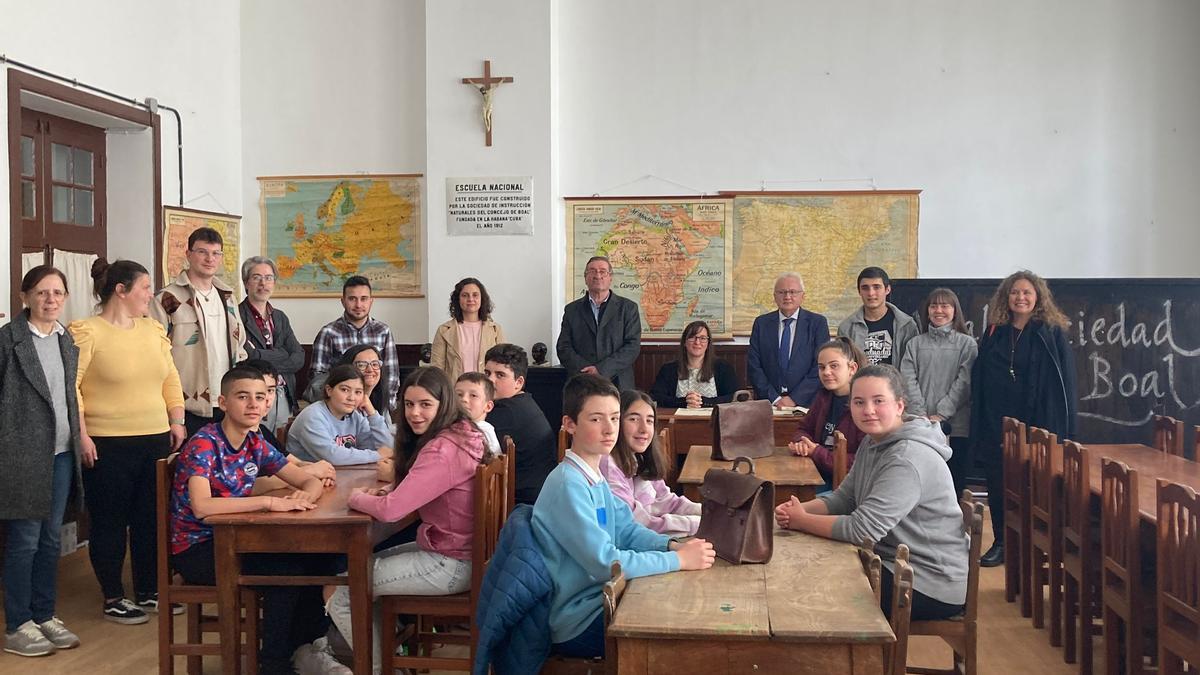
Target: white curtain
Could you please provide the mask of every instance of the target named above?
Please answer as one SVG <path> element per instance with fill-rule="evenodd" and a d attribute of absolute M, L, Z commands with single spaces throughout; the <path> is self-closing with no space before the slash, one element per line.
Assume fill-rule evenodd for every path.
<path fill-rule="evenodd" d="M 45 260 L 44 253 L 39 251 L 34 253 L 22 253 L 22 270 L 21 275 L 22 279 L 33 267 L 44 264 Z"/>
<path fill-rule="evenodd" d="M 92 292 L 91 266 L 98 257 L 93 254 L 78 253 L 54 249 L 53 254 L 54 266 L 63 272 L 67 279 L 70 292 L 60 320 L 65 326 L 74 320 L 90 317 L 94 314 L 95 299 Z"/>

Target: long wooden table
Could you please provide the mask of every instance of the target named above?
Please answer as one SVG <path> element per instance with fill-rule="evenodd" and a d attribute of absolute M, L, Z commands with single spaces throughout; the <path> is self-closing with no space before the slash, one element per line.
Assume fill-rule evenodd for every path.
<path fill-rule="evenodd" d="M 775 485 L 775 505 L 788 501 L 791 496 L 795 496 L 801 501 L 806 501 L 815 497 L 816 488 L 824 485 L 824 481 L 811 458 L 793 455 L 787 447 L 778 447 L 773 456 L 754 459 L 755 475 L 762 479 L 772 481 Z M 683 487 L 685 496 L 693 501 L 701 501 L 700 488 L 707 470 L 714 468 L 730 469 L 733 461 L 715 461 L 711 459 L 712 447 L 708 445 L 692 445 L 677 481 Z"/>
<path fill-rule="evenodd" d="M 378 487 L 382 485 L 376 478 L 374 465 L 353 467 L 337 467 L 336 485 L 326 491 L 313 510 L 304 512 L 266 513 L 261 512 L 210 516 L 205 521 L 214 527 L 215 562 L 219 599 L 219 624 L 223 673 L 236 675 L 241 672 L 240 639 L 237 620 L 241 613 L 238 589 L 240 584 L 255 585 L 241 573 L 241 555 L 247 553 L 339 553 L 347 555 L 355 674 L 370 675 L 372 655 L 372 567 L 371 562 L 372 546 L 411 523 L 411 519 L 395 523 L 379 523 L 369 515 L 348 509 L 347 499 L 355 487 Z"/>
<path fill-rule="evenodd" d="M 810 674 L 843 673 L 862 675 L 883 673 L 883 647 L 895 639 L 863 572 L 854 546 L 794 531 L 775 529 L 773 559 L 766 565 L 733 565 L 719 559 L 712 569 L 631 579 L 607 633 L 617 640 L 618 673 L 634 675 L 781 673 Z"/>
<path fill-rule="evenodd" d="M 1094 495 L 1100 495 L 1102 490 L 1102 459 L 1106 458 L 1122 462 L 1138 474 L 1139 511 L 1143 522 L 1153 525 L 1157 524 L 1157 482 L 1160 478 L 1191 487 L 1200 493 L 1200 463 L 1168 454 L 1150 446 L 1135 444 L 1092 444 L 1084 446 L 1089 452 L 1090 488 Z M 1061 472 L 1062 461 L 1058 458 L 1056 466 Z"/>
<path fill-rule="evenodd" d="M 678 409 L 662 408 L 657 411 L 656 418 L 659 430 L 667 426 L 672 429 L 672 446 L 677 454 L 685 455 L 693 445 L 711 444 L 713 439 L 711 415 L 701 415 L 677 414 Z M 775 414 L 773 422 L 775 445 L 786 446 L 792 438 L 803 415 L 790 414 L 786 415 Z"/>

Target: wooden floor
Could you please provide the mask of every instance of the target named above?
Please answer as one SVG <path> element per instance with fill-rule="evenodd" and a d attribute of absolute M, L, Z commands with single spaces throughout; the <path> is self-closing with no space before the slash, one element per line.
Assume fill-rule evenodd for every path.
<path fill-rule="evenodd" d="M 0 652 L 0 675 L 45 675 L 91 673 L 102 674 L 139 675 L 157 672 L 156 622 L 138 626 L 123 626 L 104 621 L 100 613 L 100 595 L 85 549 L 63 559 L 60 569 L 58 614 L 81 638 L 83 646 L 47 657 L 31 659 Z M 1016 604 L 1006 604 L 1003 599 L 1003 571 L 1002 567 L 983 570 L 980 589 L 980 675 L 1018 673 L 1045 675 L 1066 675 L 1078 672 L 1077 666 L 1063 663 L 1061 650 L 1049 647 L 1047 631 L 1034 629 L 1028 620 L 1021 618 Z M 915 637 L 910 644 L 909 665 L 949 666 L 950 652 L 939 640 Z M 220 674 L 220 665 L 216 658 L 205 659 L 205 674 Z M 990 525 L 985 517 L 985 550 L 990 540 Z M 185 673 L 183 658 L 178 658 L 176 672 Z M 1101 673 L 1102 655 L 1098 649 L 1096 668 Z"/>

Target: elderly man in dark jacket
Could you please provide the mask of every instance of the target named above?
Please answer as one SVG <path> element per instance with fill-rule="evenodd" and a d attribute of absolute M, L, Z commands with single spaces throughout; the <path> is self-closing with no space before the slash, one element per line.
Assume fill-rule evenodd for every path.
<path fill-rule="evenodd" d="M 640 352 L 641 320 L 637 303 L 611 292 L 612 268 L 608 259 L 597 255 L 588 261 L 585 271 L 587 294 L 565 306 L 557 347 L 557 354 L 569 377 L 578 373 L 596 374 L 611 380 L 620 390 L 635 389 L 633 365 Z"/>
<path fill-rule="evenodd" d="M 296 374 L 304 365 L 304 352 L 294 333 L 287 316 L 269 303 L 277 276 L 277 267 L 273 260 L 260 256 L 253 256 L 244 261 L 241 272 L 247 296 L 239 305 L 239 312 L 246 331 L 245 349 L 249 359 L 262 359 L 271 364 L 284 379 L 285 386 L 279 388 L 274 409 L 267 414 L 268 427 L 274 429 L 285 425 L 289 417 L 299 412 Z"/>

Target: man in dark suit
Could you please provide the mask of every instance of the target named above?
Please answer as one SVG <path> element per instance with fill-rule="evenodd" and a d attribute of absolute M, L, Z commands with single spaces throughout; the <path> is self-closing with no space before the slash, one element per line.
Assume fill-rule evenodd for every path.
<path fill-rule="evenodd" d="M 609 379 L 621 390 L 635 389 L 633 365 L 640 351 L 641 321 L 638 307 L 635 302 L 611 292 L 612 266 L 607 257 L 595 256 L 588 260 L 585 271 L 586 294 L 565 307 L 556 348 L 559 359 L 570 377 L 577 373 L 596 374 Z"/>
<path fill-rule="evenodd" d="M 777 407 L 808 406 L 819 386 L 816 359 L 816 350 L 830 339 L 827 318 L 801 308 L 804 298 L 804 288 L 802 278 L 792 271 L 778 276 L 774 286 L 774 298 L 779 310 L 758 316 L 753 324 L 748 355 L 748 376 L 758 398 L 769 400 Z"/>
<path fill-rule="evenodd" d="M 264 417 L 262 424 L 273 431 L 286 424 L 290 416 L 299 412 L 297 403 L 301 392 L 297 391 L 296 374 L 304 365 L 305 356 L 286 315 L 269 304 L 269 300 L 274 290 L 277 273 L 274 261 L 259 255 L 244 260 L 241 271 L 247 296 L 239 305 L 239 312 L 246 329 L 247 340 L 244 347 L 249 359 L 260 359 L 269 363 L 283 379 L 283 386 L 278 387 L 275 405 Z"/>

